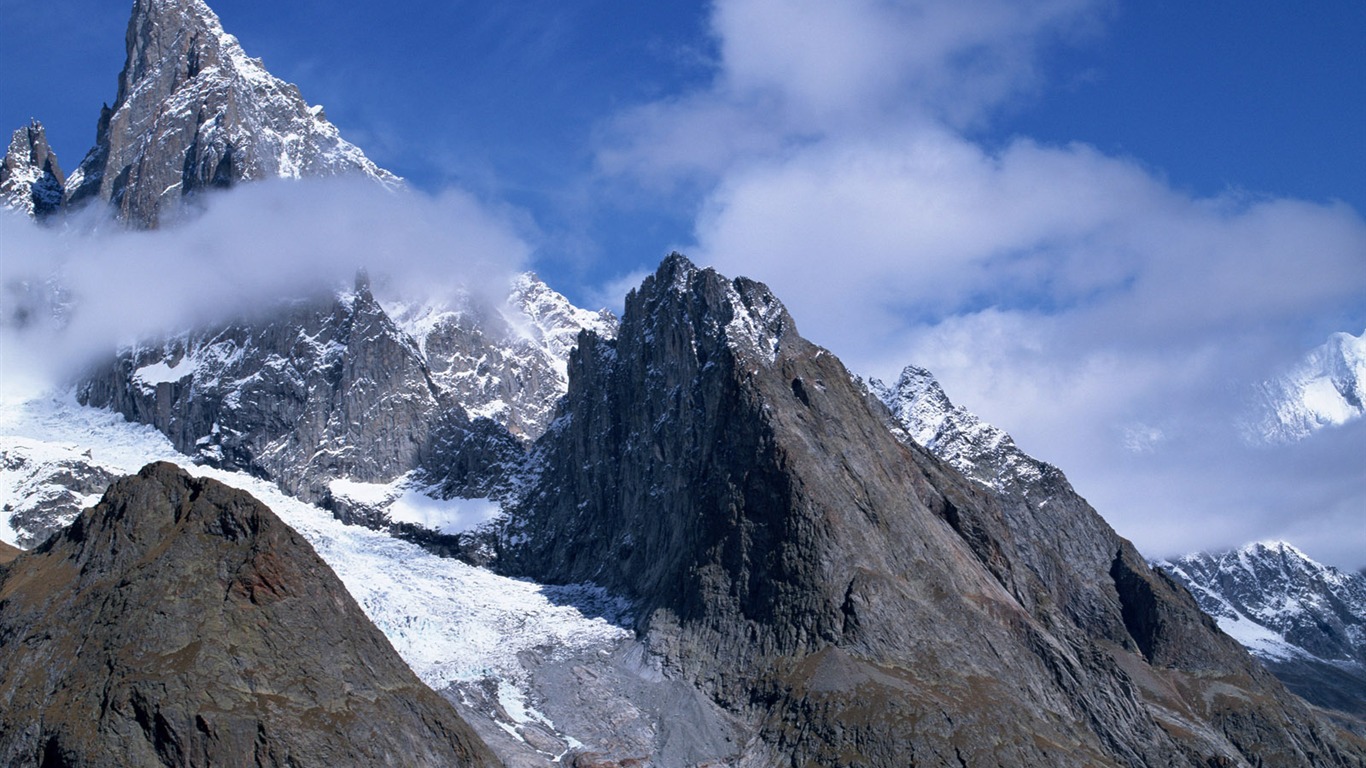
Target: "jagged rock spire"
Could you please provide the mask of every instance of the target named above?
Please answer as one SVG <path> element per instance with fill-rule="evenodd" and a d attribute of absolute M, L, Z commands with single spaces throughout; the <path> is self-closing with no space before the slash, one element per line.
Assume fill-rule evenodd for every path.
<path fill-rule="evenodd" d="M 371 162 L 358 148 L 342 139 L 320 108 L 307 105 L 297 88 L 271 75 L 260 60 L 248 58 L 235 37 L 226 33 L 215 13 L 201 0 L 136 0 L 127 33 L 127 56 L 114 105 L 102 109 L 95 146 L 68 181 L 67 192 L 72 204 L 95 198 L 109 201 L 119 216 L 134 226 L 152 227 L 180 200 L 199 191 L 256 179 L 361 174 L 386 185 L 398 185 L 399 179 Z"/>
<path fill-rule="evenodd" d="M 42 218 L 60 209 L 65 201 L 64 185 L 65 179 L 56 155 L 49 146 L 43 124 L 33 119 L 29 125 L 15 131 L 0 167 L 0 203 L 35 217 Z"/>

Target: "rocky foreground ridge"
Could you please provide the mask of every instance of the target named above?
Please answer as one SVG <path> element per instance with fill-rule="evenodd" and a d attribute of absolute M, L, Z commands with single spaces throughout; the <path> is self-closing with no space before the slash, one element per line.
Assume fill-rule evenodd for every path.
<path fill-rule="evenodd" d="M 170 464 L 152 464 L 136 476 L 114 482 L 101 502 L 43 545 L 0 568 L 0 645 L 6 661 L 0 671 L 0 761 L 13 766 L 217 765 L 222 766 L 491 766 L 499 763 L 452 708 L 416 678 L 307 542 L 251 496 L 213 481 L 195 479 Z"/>

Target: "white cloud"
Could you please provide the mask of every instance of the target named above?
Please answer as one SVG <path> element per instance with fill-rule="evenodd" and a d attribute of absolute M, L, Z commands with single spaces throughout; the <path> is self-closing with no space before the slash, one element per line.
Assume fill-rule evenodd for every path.
<path fill-rule="evenodd" d="M 107 354 L 113 346 L 231 316 L 246 309 L 349 285 L 358 270 L 366 268 L 376 286 L 434 298 L 460 291 L 504 295 L 511 275 L 523 267 L 530 254 L 513 213 L 490 208 L 459 191 L 433 197 L 411 192 L 390 192 L 364 181 L 261 182 L 205 198 L 206 209 L 189 220 L 155 231 L 129 231 L 90 210 L 63 228 L 40 227 L 20 216 L 0 215 L 4 258 L 0 260 L 4 321 L 0 329 L 0 362 L 11 385 L 13 371 L 23 370 L 35 384 L 68 374 L 92 355 Z M 42 306 L 35 307 L 30 325 L 17 330 L 12 318 L 25 302 L 44 299 L 48 283 L 62 286 L 72 307 L 65 328 L 53 328 Z"/>
<path fill-rule="evenodd" d="M 709 88 L 622 114 L 605 137 L 614 143 L 600 157 L 609 172 L 667 190 L 669 182 L 709 180 L 696 224 L 695 260 L 768 282 L 786 302 L 806 335 L 838 352 L 855 370 L 887 378 L 908 362 L 931 368 L 953 399 L 1013 433 L 1024 449 L 1059 465 L 1117 528 L 1153 556 L 1292 533 L 1315 556 L 1355 567 L 1366 563 L 1366 519 L 1344 517 L 1343 509 L 1366 507 L 1359 463 L 1366 429 L 1343 429 L 1319 442 L 1350 450 L 1246 448 L 1235 433 L 1247 389 L 1338 330 L 1355 330 L 1366 318 L 1366 220 L 1348 206 L 1231 193 L 1207 199 L 1182 191 L 1136 159 L 1110 156 L 1086 145 L 1050 146 L 1019 138 L 991 151 L 964 137 L 963 126 L 990 119 L 994 109 L 1037 86 L 1036 54 L 1054 40 L 1102 19 L 1109 5 L 1085 2 L 815 2 L 811 0 L 718 0 L 713 18 L 722 58 Z"/>

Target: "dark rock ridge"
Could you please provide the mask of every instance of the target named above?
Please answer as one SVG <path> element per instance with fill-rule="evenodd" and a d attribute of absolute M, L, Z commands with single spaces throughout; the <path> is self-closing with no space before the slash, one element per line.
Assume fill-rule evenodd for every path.
<path fill-rule="evenodd" d="M 501 538 L 500 567 L 551 582 L 593 581 L 637 600 L 639 632 L 672 674 L 694 683 L 750 726 L 752 737 L 733 757 L 741 765 L 1262 765 L 1366 765 L 1366 746 L 1315 716 L 1205 616 L 1186 592 L 1149 566 L 1078 497 L 1060 496 L 1021 503 L 986 491 L 894 431 L 892 417 L 830 353 L 802 339 L 785 309 L 763 285 L 744 279 L 730 281 L 675 254 L 630 297 L 615 342 L 585 332 L 570 362 L 570 387 L 556 422 L 535 447 L 539 470 Z"/>
<path fill-rule="evenodd" d="M 217 16 L 202 0 L 135 0 L 127 32 L 127 55 L 113 107 L 104 106 L 98 122 L 96 144 L 67 181 L 66 189 L 71 206 L 96 198 L 108 202 L 122 220 L 139 227 L 152 227 L 190 195 L 248 180 L 359 175 L 393 187 L 400 179 L 374 165 L 358 148 L 342 139 L 320 108 L 307 105 L 296 87 L 269 74 L 260 60 L 248 58 L 235 38 L 224 31 Z"/>
<path fill-rule="evenodd" d="M 170 464 L 155 464 L 112 485 L 104 499 L 61 534 L 0 570 L 0 648 L 6 661 L 0 672 L 0 762 L 13 766 L 327 766 L 494 765 L 492 755 L 449 705 L 415 677 L 308 544 L 253 497 L 210 480 L 195 479 Z"/>
<path fill-rule="evenodd" d="M 36 119 L 29 125 L 16 131 L 0 164 L 0 206 L 8 207 L 35 218 L 44 218 L 60 209 L 65 201 L 65 176 L 60 167 L 57 157 L 48 144 L 44 127 Z"/>
<path fill-rule="evenodd" d="M 1157 564 L 1190 590 L 1199 603 L 1231 635 L 1243 641 L 1292 690 L 1314 704 L 1366 718 L 1366 574 L 1343 572 L 1316 562 L 1285 542 L 1266 542 L 1223 553 L 1198 553 Z"/>
<path fill-rule="evenodd" d="M 1294 691 L 1314 704 L 1361 717 L 1366 711 L 1366 579 L 1319 565 L 1287 544 L 1255 544 L 1233 552 L 1195 555 L 1157 564 L 1191 592 L 1201 607 Z M 1017 525 L 1035 525 L 1047 530 L 1068 530 L 1068 518 L 1084 505 L 1057 468 L 1026 455 L 1004 431 L 984 422 L 962 407 L 953 405 L 928 370 L 909 365 L 893 387 L 872 380 L 871 387 L 894 414 L 906 434 L 981 486 L 994 491 Z M 1339 352 L 1328 357 L 1341 361 L 1349 357 Z"/>

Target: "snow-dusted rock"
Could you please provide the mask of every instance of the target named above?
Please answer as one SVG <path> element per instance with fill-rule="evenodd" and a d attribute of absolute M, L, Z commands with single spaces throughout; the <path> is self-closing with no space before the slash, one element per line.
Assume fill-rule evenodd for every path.
<path fill-rule="evenodd" d="M 1287 542 L 1258 542 L 1223 553 L 1199 553 L 1157 563 L 1190 590 L 1203 609 L 1217 620 L 1220 628 L 1259 657 L 1296 692 L 1315 703 L 1366 715 L 1366 573 L 1348 573 L 1320 564 Z"/>
<path fill-rule="evenodd" d="M 44 127 L 35 119 L 30 125 L 16 130 L 0 165 L 0 207 L 8 207 L 31 217 L 42 218 L 60 209 L 65 201 L 65 178 L 55 154 L 48 144 Z"/>
<path fill-rule="evenodd" d="M 126 59 L 114 105 L 101 110 L 96 144 L 65 183 L 70 205 L 96 198 L 109 202 L 121 218 L 138 227 L 153 227 L 184 198 L 199 191 L 259 179 L 359 175 L 391 187 L 402 182 L 373 163 L 358 148 L 343 139 L 318 106 L 310 106 L 294 86 L 271 75 L 260 60 L 248 57 L 235 37 L 225 32 L 216 14 L 201 0 L 137 0 L 128 26 Z"/>
<path fill-rule="evenodd" d="M 390 486 L 396 483 L 446 498 L 495 498 L 526 443 L 542 434 L 567 386 L 566 360 L 580 331 L 588 327 L 607 334 L 615 327 L 611 316 L 579 310 L 531 275 L 517 277 L 505 302 L 483 302 L 465 295 L 417 304 L 377 301 L 364 279 L 355 290 L 294 303 L 232 323 L 193 331 L 126 349 L 88 376 L 78 388 L 82 403 L 114 409 L 132 421 L 150 424 L 167 435 L 178 450 L 210 465 L 251 471 L 312 502 L 333 498 L 344 518 L 377 526 L 397 521 L 422 527 L 422 519 L 394 519 L 384 508 L 334 494 L 334 481 Z"/>
<path fill-rule="evenodd" d="M 1281 376 L 1261 383 L 1256 388 L 1252 413 L 1242 426 L 1245 439 L 1250 443 L 1285 443 L 1301 440 L 1326 427 L 1342 425 L 1359 418 L 1366 412 L 1366 332 L 1357 337 L 1347 333 L 1336 333 L 1323 345 L 1313 350 L 1296 366 Z"/>

